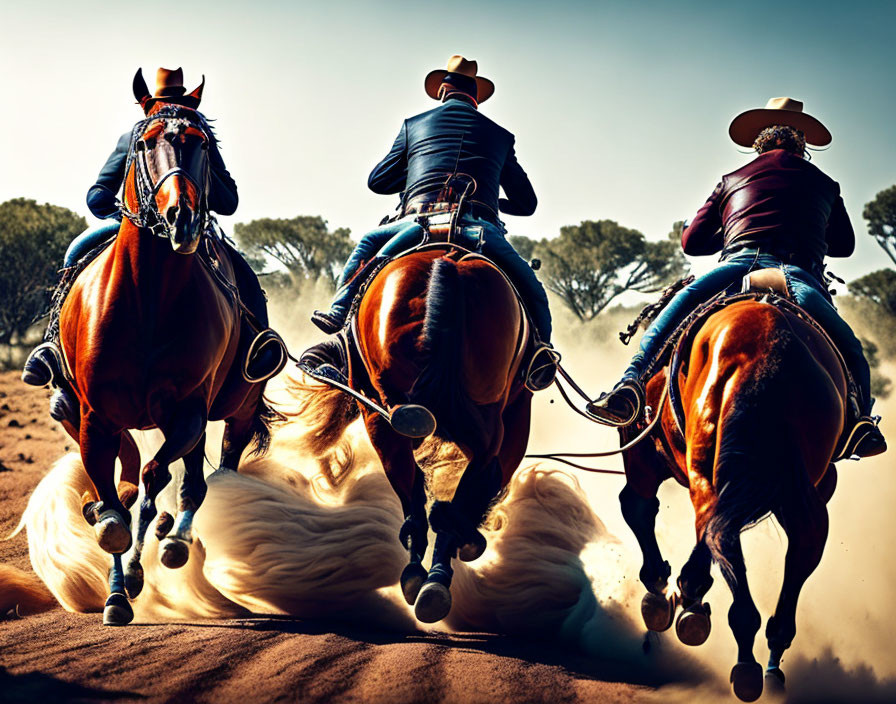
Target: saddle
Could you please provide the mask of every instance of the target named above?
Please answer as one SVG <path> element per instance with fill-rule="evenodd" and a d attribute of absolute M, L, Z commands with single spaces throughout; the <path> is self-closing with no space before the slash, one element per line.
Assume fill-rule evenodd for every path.
<path fill-rule="evenodd" d="M 642 383 L 651 378 L 664 367 L 668 365 L 667 390 L 672 414 L 679 432 L 684 435 L 684 409 L 677 380 L 690 359 L 691 343 L 708 318 L 727 306 L 746 300 L 759 301 L 774 306 L 795 316 L 807 323 L 825 339 L 835 353 L 847 382 L 847 411 L 854 418 L 859 418 L 858 389 L 842 354 L 823 327 L 809 314 L 794 301 L 783 271 L 776 268 L 751 271 L 743 277 L 741 290 L 737 292 L 723 291 L 694 310 L 673 332 L 655 357 L 645 368 Z M 842 459 L 844 450 L 851 438 L 845 437 L 840 439 L 834 460 Z"/>

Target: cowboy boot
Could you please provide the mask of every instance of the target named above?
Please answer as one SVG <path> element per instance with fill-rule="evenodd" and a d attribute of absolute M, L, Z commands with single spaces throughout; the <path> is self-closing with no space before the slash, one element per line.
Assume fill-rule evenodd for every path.
<path fill-rule="evenodd" d="M 848 458 L 854 456 L 861 458 L 875 456 L 881 454 L 887 450 L 887 443 L 878 425 L 880 416 L 863 415 L 858 417 L 848 434 L 842 450 L 838 455 L 842 458 Z"/>
<path fill-rule="evenodd" d="M 314 378 L 322 377 L 347 386 L 347 362 L 345 358 L 345 352 L 342 342 L 337 339 L 329 339 L 307 349 L 301 356 L 297 364 L 298 368 Z"/>
<path fill-rule="evenodd" d="M 602 393 L 598 399 L 587 404 L 586 411 L 600 421 L 616 427 L 625 427 L 639 420 L 643 413 L 645 404 L 645 394 L 643 386 L 638 378 L 626 377 L 608 393 Z"/>
<path fill-rule="evenodd" d="M 338 289 L 329 310 L 325 311 L 315 310 L 310 319 L 319 329 L 328 334 L 334 334 L 343 328 L 355 297 L 363 284 L 371 274 L 391 257 L 382 255 L 375 255 L 363 265 L 355 275 Z"/>

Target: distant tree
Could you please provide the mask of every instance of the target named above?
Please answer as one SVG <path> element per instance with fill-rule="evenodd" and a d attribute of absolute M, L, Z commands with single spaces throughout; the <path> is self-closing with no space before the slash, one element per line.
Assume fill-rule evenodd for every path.
<path fill-rule="evenodd" d="M 239 246 L 247 252 L 248 260 L 256 266 L 263 261 L 265 256 L 273 258 L 285 267 L 295 285 L 305 280 L 315 280 L 324 277 L 334 284 L 345 261 L 353 247 L 348 228 L 339 228 L 333 231 L 328 230 L 327 222 L 319 216 L 300 216 L 290 219 L 261 219 L 235 225 L 234 234 Z"/>
<path fill-rule="evenodd" d="M 509 242 L 520 255 L 523 259 L 530 260 L 533 258 L 535 248 L 539 241 L 529 237 L 517 235 L 512 235 L 507 238 Z"/>
<path fill-rule="evenodd" d="M 848 291 L 857 297 L 867 299 L 880 307 L 891 315 L 896 316 L 896 271 L 889 269 L 884 269 L 872 272 L 853 281 L 848 284 Z"/>
<path fill-rule="evenodd" d="M 672 281 L 683 276 L 688 266 L 680 248 L 679 237 L 674 229 L 663 241 L 650 242 L 637 230 L 626 228 L 611 220 L 585 221 L 578 225 L 562 227 L 558 238 L 538 242 L 534 249 L 534 255 L 542 259 L 543 267 L 541 277 L 548 289 L 559 295 L 581 321 L 593 320 L 614 298 L 627 291 L 649 293 L 659 291 Z"/>
<path fill-rule="evenodd" d="M 66 249 L 73 238 L 87 227 L 86 219 L 63 207 L 47 204 L 40 205 L 34 200 L 20 198 L 0 203 L 0 306 L 0 343 L 8 345 L 16 337 L 21 338 L 34 321 L 47 308 L 49 291 L 55 286 Z"/>
<path fill-rule="evenodd" d="M 896 184 L 886 190 L 879 192 L 873 200 L 865 205 L 863 215 L 868 224 L 868 231 L 896 265 Z"/>
<path fill-rule="evenodd" d="M 880 399 L 884 399 L 888 398 L 892 390 L 892 381 L 880 371 L 880 367 L 879 350 L 877 345 L 869 340 L 864 338 L 860 338 L 865 355 L 871 371 L 871 392 L 873 396 Z"/>

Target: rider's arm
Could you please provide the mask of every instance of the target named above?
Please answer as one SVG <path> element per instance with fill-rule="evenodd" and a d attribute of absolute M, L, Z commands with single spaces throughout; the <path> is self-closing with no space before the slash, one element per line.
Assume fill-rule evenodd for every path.
<path fill-rule="evenodd" d="M 209 163 L 211 180 L 208 199 L 209 209 L 221 215 L 232 215 L 238 207 L 238 196 L 236 183 L 229 173 L 224 163 L 217 146 L 217 140 L 211 139 L 209 146 Z"/>
<path fill-rule="evenodd" d="M 121 215 L 116 202 L 117 196 L 124 178 L 124 174 L 131 134 L 128 132 L 120 137 L 115 149 L 107 160 L 99 174 L 96 182 L 89 190 L 87 194 L 87 205 L 92 214 L 100 219 L 111 218 L 121 219 Z"/>
<path fill-rule="evenodd" d="M 855 247 L 855 236 L 842 196 L 838 196 L 833 206 L 827 225 L 826 238 L 828 246 L 827 256 L 835 257 L 847 257 L 853 254 Z"/>
<path fill-rule="evenodd" d="M 368 179 L 368 188 L 375 193 L 385 195 L 399 193 L 404 189 L 407 178 L 407 127 L 405 121 L 389 153 L 371 172 Z"/>
<path fill-rule="evenodd" d="M 527 175 L 516 159 L 514 148 L 512 143 L 504 164 L 500 178 L 500 185 L 507 197 L 498 199 L 499 211 L 510 215 L 525 216 L 534 214 L 537 204 L 537 197 Z"/>
<path fill-rule="evenodd" d="M 724 244 L 721 209 L 720 203 L 723 184 L 719 183 L 704 205 L 700 209 L 688 227 L 682 232 L 682 248 L 686 254 L 696 256 L 713 254 L 721 250 Z"/>

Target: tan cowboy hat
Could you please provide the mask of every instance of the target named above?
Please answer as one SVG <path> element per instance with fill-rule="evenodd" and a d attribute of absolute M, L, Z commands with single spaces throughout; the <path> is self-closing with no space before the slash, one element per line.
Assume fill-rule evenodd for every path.
<path fill-rule="evenodd" d="M 770 98 L 765 108 L 748 110 L 735 117 L 729 128 L 729 135 L 736 144 L 751 148 L 756 138 L 763 129 L 776 125 L 791 126 L 801 131 L 809 144 L 816 146 L 826 146 L 833 140 L 829 130 L 818 120 L 803 111 L 803 102 L 788 97 Z"/>
<path fill-rule="evenodd" d="M 439 101 L 439 88 L 448 74 L 458 74 L 474 80 L 477 88 L 477 102 L 481 103 L 491 97 L 495 89 L 494 83 L 490 80 L 483 77 L 477 76 L 478 66 L 476 61 L 468 60 L 460 55 L 454 55 L 448 60 L 446 69 L 433 70 L 426 76 L 424 84 L 425 90 L 428 96 Z"/>
<path fill-rule="evenodd" d="M 155 104 L 159 102 L 171 103 L 195 109 L 200 103 L 204 86 L 204 75 L 199 86 L 188 94 L 183 84 L 183 72 L 181 67 L 173 70 L 162 68 L 158 68 L 156 82 L 156 93 L 151 95 L 142 74 L 142 69 L 138 69 L 133 80 L 133 88 L 134 96 L 146 112 Z"/>

